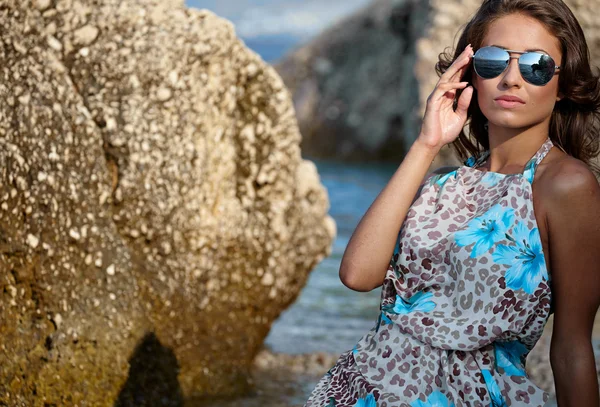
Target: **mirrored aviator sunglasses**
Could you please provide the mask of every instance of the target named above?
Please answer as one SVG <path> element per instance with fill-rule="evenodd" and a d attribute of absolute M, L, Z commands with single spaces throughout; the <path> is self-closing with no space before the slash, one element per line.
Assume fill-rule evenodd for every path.
<path fill-rule="evenodd" d="M 553 58 L 546 54 L 539 52 L 531 51 L 527 52 L 508 50 L 494 46 L 489 46 L 478 49 L 473 58 L 473 67 L 477 75 L 484 79 L 489 79 L 497 77 L 507 69 L 511 57 L 509 52 L 514 53 L 521 54 L 518 58 L 518 64 L 520 72 L 524 80 L 532 85 L 543 86 L 547 84 L 554 76 L 556 70 L 561 68 L 555 65 Z"/>

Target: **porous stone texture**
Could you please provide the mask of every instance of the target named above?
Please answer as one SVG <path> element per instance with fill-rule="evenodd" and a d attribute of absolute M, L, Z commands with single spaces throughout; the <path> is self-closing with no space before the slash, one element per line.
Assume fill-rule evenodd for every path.
<path fill-rule="evenodd" d="M 426 101 L 439 79 L 435 71 L 435 65 L 438 60 L 438 55 L 447 48 L 453 56 L 460 32 L 481 4 L 481 0 L 429 0 L 431 9 L 427 31 L 423 37 L 419 39 L 416 45 L 417 53 L 417 59 L 414 69 L 415 75 L 419 84 L 419 95 L 420 117 L 424 116 Z M 597 16 L 598 0 L 565 0 L 582 27 L 586 37 L 587 44 L 590 49 L 592 66 L 596 72 L 596 67 L 600 67 L 600 20 Z M 457 165 L 461 164 L 454 156 L 450 147 L 445 145 L 432 165 L 432 169 L 442 165 Z"/>
<path fill-rule="evenodd" d="M 313 163 L 300 158 L 299 133 L 290 95 L 277 73 L 237 38 L 232 24 L 205 10 L 185 9 L 182 1 L 124 0 L 0 0 L 0 75 L 0 366 L 0 406 L 140 406 L 160 400 L 164 406 L 213 395 L 234 395 L 248 390 L 248 371 L 274 319 L 294 301 L 314 266 L 329 254 L 337 229 L 327 213 L 330 204 Z"/>

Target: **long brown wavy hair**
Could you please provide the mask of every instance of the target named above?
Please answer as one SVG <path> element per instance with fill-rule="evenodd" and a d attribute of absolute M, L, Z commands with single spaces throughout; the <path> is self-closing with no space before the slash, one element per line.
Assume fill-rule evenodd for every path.
<path fill-rule="evenodd" d="M 590 65 L 590 54 L 582 28 L 568 6 L 562 0 L 484 0 L 481 6 L 462 30 L 453 57 L 446 50 L 439 54 L 435 68 L 438 76 L 442 75 L 470 42 L 475 50 L 479 49 L 491 23 L 504 16 L 517 13 L 531 17 L 537 20 L 560 41 L 562 53 L 562 62 L 559 77 L 559 90 L 565 97 L 557 102 L 551 116 L 549 136 L 555 145 L 571 156 L 585 162 L 596 175 L 600 177 L 600 167 L 591 161 L 599 153 L 600 115 L 600 68 L 594 74 Z M 475 143 L 462 131 L 451 145 L 462 162 L 472 155 L 478 156 L 482 151 L 489 149 L 488 133 L 486 127 L 487 120 L 481 111 L 477 99 L 477 90 L 473 89 L 473 94 L 467 115 L 467 124 Z M 462 81 L 473 82 L 473 71 L 471 63 L 464 73 Z M 463 90 L 458 90 L 454 108 L 460 95 Z"/>

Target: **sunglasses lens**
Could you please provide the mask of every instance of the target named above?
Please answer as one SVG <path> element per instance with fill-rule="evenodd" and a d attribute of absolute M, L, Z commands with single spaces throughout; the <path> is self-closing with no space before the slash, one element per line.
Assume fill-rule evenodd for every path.
<path fill-rule="evenodd" d="M 531 84 L 539 86 L 546 84 L 552 79 L 555 71 L 555 64 L 552 58 L 541 53 L 531 52 L 522 55 L 519 60 L 519 68 L 524 79 Z"/>
<path fill-rule="evenodd" d="M 536 52 L 529 52 L 520 55 L 519 62 L 519 67 L 521 74 L 526 81 L 534 85 L 542 86 L 548 83 L 552 78 L 555 72 L 555 62 L 550 56 Z M 473 58 L 473 66 L 477 75 L 484 79 L 489 79 L 497 77 L 507 68 L 510 57 L 509 53 L 505 50 L 500 48 L 491 46 L 492 47 L 483 47 L 476 52 Z"/>
<path fill-rule="evenodd" d="M 489 79 L 494 78 L 501 74 L 506 69 L 509 60 L 509 56 L 508 52 L 496 47 L 485 47 L 478 50 L 473 57 L 473 65 L 477 75 L 485 79 Z"/>

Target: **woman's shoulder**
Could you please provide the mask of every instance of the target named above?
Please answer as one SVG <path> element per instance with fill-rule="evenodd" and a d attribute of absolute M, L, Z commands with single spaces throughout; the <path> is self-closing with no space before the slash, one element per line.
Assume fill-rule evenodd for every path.
<path fill-rule="evenodd" d="M 561 151 L 548 161 L 543 160 L 536 171 L 536 187 L 533 192 L 545 203 L 560 202 L 565 202 L 571 199 L 574 199 L 581 194 L 591 193 L 592 194 L 597 193 L 600 189 L 599 181 L 588 165 L 584 162 Z"/>

